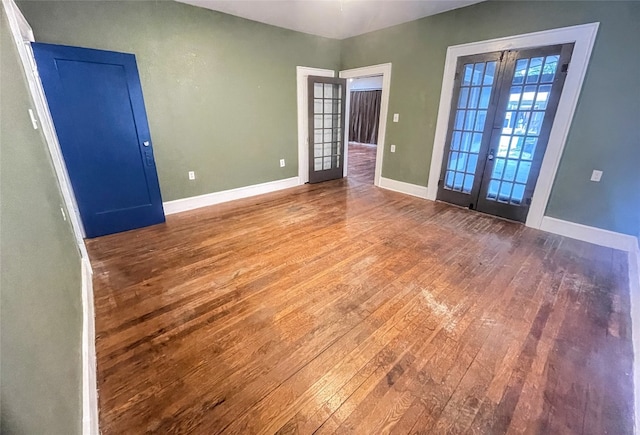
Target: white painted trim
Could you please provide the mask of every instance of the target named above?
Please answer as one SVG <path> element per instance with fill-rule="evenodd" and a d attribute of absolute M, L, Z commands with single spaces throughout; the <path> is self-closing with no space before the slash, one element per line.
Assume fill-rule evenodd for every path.
<path fill-rule="evenodd" d="M 413 196 L 425 199 L 427 198 L 427 187 L 408 183 L 395 180 L 383 177 L 380 177 L 379 187 L 389 190 Z"/>
<path fill-rule="evenodd" d="M 379 127 L 377 143 L 377 148 L 375 168 L 374 185 L 381 187 L 381 175 L 384 156 L 385 143 L 389 101 L 392 67 L 391 63 L 381 64 L 340 71 L 339 77 L 347 79 L 383 75 L 380 115 L 379 118 Z M 348 147 L 348 142 L 350 103 L 350 83 L 347 81 L 347 92 L 345 126 L 345 132 L 344 142 Z M 347 176 L 348 160 L 348 154 L 345 150 L 344 175 Z"/>
<path fill-rule="evenodd" d="M 546 216 L 542 219 L 541 230 L 571 238 L 627 252 L 631 252 L 637 248 L 637 239 L 633 236 L 571 222 L 558 219 L 552 217 Z"/>
<path fill-rule="evenodd" d="M 82 433 L 85 435 L 99 435 L 97 378 L 96 372 L 97 368 L 95 341 L 96 337 L 95 332 L 95 317 L 93 291 L 93 275 L 90 263 L 85 259 L 81 259 L 82 296 L 83 312 L 82 353 L 83 377 L 82 375 L 83 392 Z"/>
<path fill-rule="evenodd" d="M 636 244 L 635 249 L 629 252 L 629 279 L 630 305 L 632 328 L 632 338 L 634 358 L 633 366 L 634 390 L 635 420 L 635 429 L 634 433 L 639 433 L 640 415 L 640 315 L 640 246 Z"/>
<path fill-rule="evenodd" d="M 279 180 L 253 185 L 217 192 L 165 202 L 163 203 L 165 214 L 168 215 L 235 200 L 254 196 L 277 191 L 297 186 L 301 184 L 298 176 L 285 179 Z"/>
<path fill-rule="evenodd" d="M 308 153 L 308 97 L 307 76 L 335 77 L 335 71 L 326 69 L 297 66 L 296 69 L 297 91 L 298 145 L 298 178 L 300 184 L 307 183 L 309 178 Z"/>
<path fill-rule="evenodd" d="M 541 228 L 546 208 L 577 104 L 598 29 L 599 23 L 586 24 L 460 45 L 451 46 L 447 50 L 439 108 L 428 185 L 428 199 L 436 199 L 448 128 L 451 102 L 453 93 L 455 68 L 459 57 L 475 54 L 514 49 L 519 49 L 567 43 L 575 43 L 570 66 L 565 82 L 540 172 L 533 196 L 526 223 L 528 227 Z"/>

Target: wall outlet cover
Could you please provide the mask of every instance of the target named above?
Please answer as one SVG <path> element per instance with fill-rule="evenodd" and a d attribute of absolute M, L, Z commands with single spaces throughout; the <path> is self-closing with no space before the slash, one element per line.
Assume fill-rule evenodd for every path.
<path fill-rule="evenodd" d="M 396 112 L 393 116 L 393 122 L 395 123 L 399 122 L 399 114 L 397 113 Z"/>
<path fill-rule="evenodd" d="M 590 180 L 594 182 L 598 182 L 600 181 L 603 174 L 603 171 L 599 170 L 593 170 Z"/>
<path fill-rule="evenodd" d="M 390 147 L 390 151 L 391 153 L 395 153 L 396 151 L 396 145 L 392 144 Z"/>
<path fill-rule="evenodd" d="M 280 159 L 280 167 L 285 167 L 285 159 Z"/>
<path fill-rule="evenodd" d="M 189 171 L 188 174 L 189 180 L 195 180 L 196 176 L 195 175 L 195 171 Z"/>

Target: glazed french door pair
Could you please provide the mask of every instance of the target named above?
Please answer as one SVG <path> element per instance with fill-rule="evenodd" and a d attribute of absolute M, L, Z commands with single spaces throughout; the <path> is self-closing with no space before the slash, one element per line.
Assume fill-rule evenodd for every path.
<path fill-rule="evenodd" d="M 459 58 L 456 72 L 449 127 L 437 197 L 438 199 L 487 213 L 522 222 L 526 219 L 567 72 L 574 44 L 566 44 L 521 50 L 489 53 Z"/>

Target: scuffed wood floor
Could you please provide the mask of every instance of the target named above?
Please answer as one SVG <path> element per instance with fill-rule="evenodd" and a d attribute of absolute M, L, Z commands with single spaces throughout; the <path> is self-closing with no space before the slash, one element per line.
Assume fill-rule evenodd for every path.
<path fill-rule="evenodd" d="M 563 238 L 466 210 L 382 190 L 353 177 L 169 216 L 166 224 L 88 241 L 94 268 L 101 433 L 106 434 L 313 433 L 451 433 L 630 434 L 633 429 L 632 353 L 626 256 L 621 252 Z"/>

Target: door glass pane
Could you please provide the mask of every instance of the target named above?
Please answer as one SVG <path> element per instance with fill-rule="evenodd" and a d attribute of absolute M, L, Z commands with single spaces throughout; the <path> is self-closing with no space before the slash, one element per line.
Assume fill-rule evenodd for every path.
<path fill-rule="evenodd" d="M 525 185 L 517 183 L 513 185 L 513 188 L 511 196 L 511 203 L 515 205 L 520 205 L 522 204 L 523 196 L 524 198 Z"/>
<path fill-rule="evenodd" d="M 548 83 L 553 81 L 556 73 L 559 59 L 559 55 L 554 55 L 552 56 L 548 56 L 546 57 L 541 78 L 540 81 L 543 83 Z"/>
<path fill-rule="evenodd" d="M 461 138 L 462 133 L 458 131 L 453 132 L 453 136 L 451 144 L 451 150 L 460 150 Z"/>
<path fill-rule="evenodd" d="M 463 128 L 464 119 L 465 115 L 465 110 L 458 110 L 456 116 L 454 127 L 457 130 L 462 130 Z"/>
<path fill-rule="evenodd" d="M 321 83 L 314 83 L 314 98 L 322 98 L 323 96 L 323 84 Z"/>
<path fill-rule="evenodd" d="M 512 137 L 508 155 L 509 158 L 514 158 L 518 159 L 520 156 L 524 139 L 523 137 L 519 136 L 516 136 Z"/>
<path fill-rule="evenodd" d="M 472 83 L 474 86 L 478 86 L 482 84 L 482 80 L 483 76 L 485 63 L 476 63 L 474 69 Z"/>
<path fill-rule="evenodd" d="M 323 169 L 326 170 L 331 169 L 331 157 L 324 157 L 323 160 Z"/>
<path fill-rule="evenodd" d="M 466 64 L 468 65 L 464 65 L 463 80 L 462 85 L 465 86 L 469 86 L 471 83 L 471 81 L 473 73 L 473 64 Z"/>
<path fill-rule="evenodd" d="M 467 173 L 474 174 L 476 170 L 478 158 L 478 154 L 474 153 L 470 153 L 469 155 L 467 169 Z"/>
<path fill-rule="evenodd" d="M 528 63 L 528 59 L 519 59 L 516 63 L 514 75 L 512 82 L 514 84 L 524 84 L 524 79 L 526 75 Z"/>
<path fill-rule="evenodd" d="M 335 84 L 324 83 L 324 98 L 333 98 L 334 92 L 333 94 Z"/>
<path fill-rule="evenodd" d="M 481 145 L 483 135 L 480 133 L 475 133 L 474 132 L 471 146 L 470 151 L 474 153 L 479 153 Z"/>
<path fill-rule="evenodd" d="M 464 132 L 462 135 L 462 140 L 460 150 L 465 151 L 470 151 L 472 133 Z"/>
<path fill-rule="evenodd" d="M 531 58 L 529 65 L 526 81 L 527 84 L 536 83 L 538 82 L 541 74 L 544 58 L 541 57 Z"/>
<path fill-rule="evenodd" d="M 497 157 L 506 157 L 509 148 L 511 136 L 507 135 L 501 135 L 499 142 L 499 145 L 498 150 L 496 154 Z"/>
<path fill-rule="evenodd" d="M 332 126 L 333 116 L 331 115 L 324 115 L 324 127 L 327 128 L 331 128 Z"/>
<path fill-rule="evenodd" d="M 515 178 L 515 181 L 526 184 L 528 180 L 529 173 L 531 168 L 531 162 L 525 161 L 521 161 L 517 171 L 517 174 Z"/>
<path fill-rule="evenodd" d="M 480 95 L 480 92 L 481 88 L 479 87 L 472 87 L 470 91 L 470 95 L 468 103 L 468 108 L 477 108 Z"/>
<path fill-rule="evenodd" d="M 314 143 L 314 158 L 321 157 L 322 157 L 322 144 L 320 143 L 321 144 L 316 143 L 315 145 Z"/>
<path fill-rule="evenodd" d="M 510 95 L 509 100 L 507 106 L 507 110 L 517 110 L 520 101 L 522 90 L 522 86 L 512 86 L 510 91 Z"/>
<path fill-rule="evenodd" d="M 502 182 L 501 185 L 498 197 L 498 201 L 501 202 L 509 202 L 510 200 L 511 192 L 513 184 L 509 182 Z"/>
<path fill-rule="evenodd" d="M 474 179 L 474 175 L 470 174 L 466 174 L 464 179 L 463 186 L 463 192 L 466 193 L 470 193 L 472 189 Z"/>
<path fill-rule="evenodd" d="M 527 132 L 528 135 L 535 136 L 539 135 L 542 128 L 544 117 L 544 112 L 541 111 L 537 112 L 533 112 L 529 125 Z"/>
<path fill-rule="evenodd" d="M 469 88 L 467 87 L 462 87 L 460 91 L 460 93 L 458 101 L 458 108 L 466 108 L 467 106 L 468 97 L 469 93 Z"/>
<path fill-rule="evenodd" d="M 537 138 L 526 137 L 524 143 L 522 157 L 522 159 L 527 160 L 532 160 L 534 155 L 537 143 Z"/>
<path fill-rule="evenodd" d="M 486 121 L 487 111 L 485 110 L 479 110 L 477 113 L 475 126 L 474 130 L 476 131 L 480 131 L 480 132 L 484 130 L 485 123 Z"/>
<path fill-rule="evenodd" d="M 487 109 L 489 106 L 490 97 L 492 88 L 488 86 L 483 86 L 482 89 L 478 106 L 481 109 Z"/>
<path fill-rule="evenodd" d="M 466 168 L 467 162 L 467 158 L 468 154 L 466 153 L 459 153 L 457 164 L 457 171 L 462 172 L 464 172 Z"/>
<path fill-rule="evenodd" d="M 538 90 L 535 103 L 533 109 L 538 110 L 544 110 L 546 109 L 551 90 L 552 85 L 541 85 Z"/>
<path fill-rule="evenodd" d="M 314 99 L 314 113 L 319 114 L 317 113 L 322 114 L 323 112 L 322 99 Z"/>
<path fill-rule="evenodd" d="M 314 161 L 314 169 L 315 171 L 319 171 L 322 170 L 322 158 L 315 158 Z"/>
<path fill-rule="evenodd" d="M 529 85 L 524 87 L 524 90 L 519 108 L 521 110 L 531 110 L 536 93 L 537 87 L 536 85 Z"/>
<path fill-rule="evenodd" d="M 484 77 L 483 82 L 484 85 L 493 85 L 495 77 L 496 68 L 497 62 L 495 61 L 490 61 L 492 62 L 488 62 L 486 68 Z"/>
<path fill-rule="evenodd" d="M 476 111 L 474 110 L 467 110 L 464 127 L 465 130 L 473 130 L 474 128 L 475 123 Z"/>
<path fill-rule="evenodd" d="M 314 128 L 318 129 L 319 127 L 321 130 L 323 124 L 322 119 L 323 119 L 322 115 L 315 115 L 314 118 Z"/>

